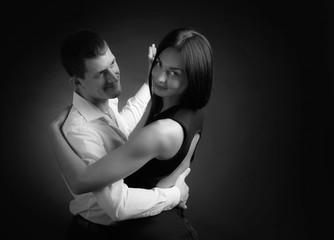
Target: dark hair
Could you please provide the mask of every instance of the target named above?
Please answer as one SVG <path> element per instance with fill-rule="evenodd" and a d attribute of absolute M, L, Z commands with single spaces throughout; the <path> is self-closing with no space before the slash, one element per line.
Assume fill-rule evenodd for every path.
<path fill-rule="evenodd" d="M 187 28 L 179 28 L 172 31 L 165 36 L 158 46 L 155 58 L 150 69 L 149 78 L 150 90 L 152 87 L 152 70 L 156 62 L 157 57 L 167 48 L 172 47 L 180 51 L 180 52 L 185 64 L 185 69 L 188 81 L 188 85 L 181 99 L 179 104 L 184 105 L 193 109 L 199 109 L 204 107 L 208 102 L 210 97 L 213 78 L 213 58 L 211 46 L 207 39 L 201 34 L 194 30 Z M 148 117 L 148 121 L 157 113 L 162 110 L 162 98 L 154 94 L 151 90 L 152 102 L 151 110 Z"/>
<path fill-rule="evenodd" d="M 66 38 L 63 43 L 61 47 L 61 61 L 64 67 L 68 73 L 71 77 L 75 76 L 83 78 L 86 71 L 85 64 L 85 59 L 89 59 L 104 55 L 108 48 L 108 46 L 104 39 L 98 34 L 88 30 L 79 30 Z"/>

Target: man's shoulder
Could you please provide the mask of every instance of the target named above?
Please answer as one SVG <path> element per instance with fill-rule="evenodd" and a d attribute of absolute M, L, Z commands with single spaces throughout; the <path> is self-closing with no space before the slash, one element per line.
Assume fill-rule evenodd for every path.
<path fill-rule="evenodd" d="M 93 136 L 98 136 L 105 135 L 104 133 L 105 129 L 105 125 L 100 121 L 87 121 L 83 115 L 78 110 L 74 108 L 75 109 L 72 109 L 63 125 L 62 130 L 65 136 L 68 137 L 68 135 L 84 134 Z"/>
<path fill-rule="evenodd" d="M 74 109 L 72 109 L 62 127 L 64 133 L 65 133 L 71 130 L 81 128 L 86 126 L 87 125 L 87 121 L 85 119 L 80 113 L 78 110 Z"/>

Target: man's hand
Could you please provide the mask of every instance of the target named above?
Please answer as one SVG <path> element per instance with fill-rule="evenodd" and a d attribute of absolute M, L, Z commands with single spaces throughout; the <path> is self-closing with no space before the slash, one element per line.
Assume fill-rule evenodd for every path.
<path fill-rule="evenodd" d="M 180 174 L 180 175 L 177 179 L 175 185 L 179 189 L 181 194 L 180 201 L 178 205 L 180 207 L 184 209 L 187 209 L 186 202 L 189 196 L 189 188 L 187 184 L 185 183 L 185 179 L 191 171 L 190 168 L 187 168 L 184 172 Z"/>
<path fill-rule="evenodd" d="M 151 68 L 152 63 L 153 63 L 154 58 L 156 54 L 156 49 L 155 44 L 151 44 L 153 45 L 149 46 L 148 59 L 148 75 Z M 148 77 L 147 80 L 148 82 Z"/>
<path fill-rule="evenodd" d="M 149 46 L 148 60 L 149 66 L 149 70 L 156 54 L 156 49 L 155 44 L 151 44 L 153 45 Z"/>

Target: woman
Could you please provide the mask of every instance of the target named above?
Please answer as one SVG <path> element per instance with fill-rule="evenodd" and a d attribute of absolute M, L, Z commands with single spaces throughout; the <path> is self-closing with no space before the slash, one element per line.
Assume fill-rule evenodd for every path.
<path fill-rule="evenodd" d="M 149 73 L 149 81 L 152 99 L 152 105 L 145 126 L 121 146 L 90 166 L 85 165 L 72 151 L 61 134 L 60 128 L 64 119 L 59 118 L 54 120 L 51 126 L 54 142 L 62 157 L 57 161 L 65 161 L 68 168 L 61 170 L 70 172 L 82 192 L 89 192 L 93 191 L 124 178 L 129 187 L 140 188 L 165 187 L 173 185 L 177 175 L 190 166 L 190 161 L 184 159 L 190 149 L 195 147 L 201 133 L 203 121 L 203 114 L 201 110 L 207 103 L 210 97 L 213 75 L 213 59 L 211 47 L 207 39 L 199 33 L 191 29 L 179 28 L 166 35 L 159 45 Z M 197 239 L 196 233 L 179 208 L 175 208 L 155 216 L 125 221 L 121 224 L 124 228 L 124 238 L 131 237 L 138 239 Z"/>

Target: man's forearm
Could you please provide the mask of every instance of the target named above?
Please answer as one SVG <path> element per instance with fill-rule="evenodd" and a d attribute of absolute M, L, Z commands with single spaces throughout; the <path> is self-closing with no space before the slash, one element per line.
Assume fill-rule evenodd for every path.
<path fill-rule="evenodd" d="M 139 218 L 156 215 L 165 210 L 169 210 L 179 204 L 180 198 L 180 192 L 178 188 L 174 187 L 165 189 L 157 188 L 151 189 L 129 188 L 121 181 L 114 184 L 110 187 L 106 187 L 100 191 L 93 192 L 101 208 L 111 217 L 113 221 L 118 221 L 135 218 Z"/>

